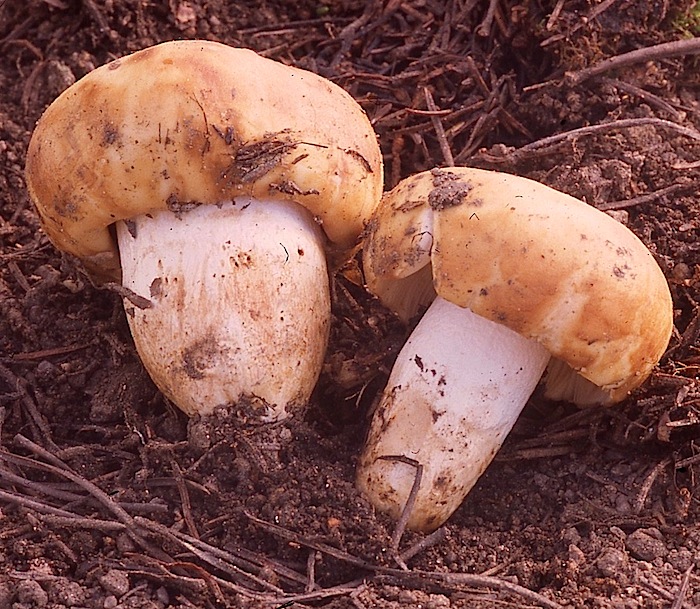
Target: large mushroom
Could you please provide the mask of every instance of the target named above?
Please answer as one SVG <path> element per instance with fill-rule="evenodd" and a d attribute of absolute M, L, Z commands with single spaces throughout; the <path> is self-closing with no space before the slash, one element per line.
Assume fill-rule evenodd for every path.
<path fill-rule="evenodd" d="M 208 414 L 217 406 L 248 398 L 254 405 L 253 419 L 280 420 L 307 401 L 321 369 L 331 317 L 326 253 L 339 260 L 356 246 L 357 238 L 382 195 L 382 161 L 376 137 L 366 115 L 350 95 L 323 77 L 261 57 L 254 52 L 208 41 L 176 41 L 153 46 L 100 67 L 73 85 L 51 104 L 37 124 L 29 146 L 26 169 L 29 193 L 39 212 L 45 232 L 58 248 L 79 258 L 99 281 L 122 282 L 129 323 L 140 357 L 160 390 L 187 414 Z"/>
<path fill-rule="evenodd" d="M 534 181 L 501 173 L 468 168 L 452 168 L 413 175 L 387 194 L 370 224 L 363 260 L 368 287 L 406 322 L 428 306 L 399 355 L 375 412 L 358 470 L 358 485 L 378 509 L 399 518 L 410 497 L 416 497 L 407 527 L 428 532 L 440 526 L 456 509 L 497 452 L 545 370 L 546 396 L 582 404 L 610 404 L 620 401 L 645 380 L 665 350 L 672 330 L 672 303 L 666 279 L 649 251 L 630 230 L 595 208 Z M 417 494 L 410 495 L 418 472 L 422 471 Z"/>

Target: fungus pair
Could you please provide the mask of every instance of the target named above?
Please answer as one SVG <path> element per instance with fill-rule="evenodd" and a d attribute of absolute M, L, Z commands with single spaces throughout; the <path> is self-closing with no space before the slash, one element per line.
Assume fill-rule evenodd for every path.
<path fill-rule="evenodd" d="M 646 378 L 666 347 L 672 327 L 671 299 L 664 277 L 648 250 L 628 229 L 590 206 L 530 180 L 476 169 L 454 168 L 416 174 L 385 195 L 381 206 L 382 161 L 375 135 L 364 113 L 348 94 L 322 77 L 262 58 L 253 52 L 206 41 L 180 41 L 157 45 L 98 68 L 65 91 L 44 113 L 33 134 L 27 157 L 27 184 L 49 238 L 61 249 L 80 258 L 99 280 L 123 282 L 128 319 L 139 355 L 159 389 L 187 414 L 207 414 L 219 405 L 251 399 L 259 421 L 281 420 L 306 404 L 320 372 L 328 334 L 330 306 L 326 253 L 337 260 L 351 253 L 366 222 L 370 222 L 363 260 L 369 289 L 406 322 L 428 307 L 399 356 L 373 419 L 358 470 L 358 485 L 377 508 L 399 517 L 415 480 L 414 462 L 424 471 L 408 527 L 427 531 L 438 527 L 457 507 L 494 456 L 544 372 L 548 396 L 584 404 L 618 402 Z"/>

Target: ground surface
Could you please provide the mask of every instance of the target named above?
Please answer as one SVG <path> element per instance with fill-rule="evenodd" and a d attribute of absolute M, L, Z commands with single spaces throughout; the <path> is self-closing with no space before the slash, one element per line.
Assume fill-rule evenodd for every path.
<path fill-rule="evenodd" d="M 697 385 L 700 276 L 698 201 L 700 134 L 696 47 L 644 56 L 610 71 L 581 72 L 607 58 L 693 35 L 699 17 L 693 2 L 548 0 L 333 2 L 264 2 L 100 0 L 5 0 L 0 7 L 0 608 L 329 607 L 335 608 L 613 607 L 622 609 L 700 607 L 700 511 L 697 481 L 700 417 Z M 61 258 L 43 235 L 24 186 L 24 156 L 35 119 L 63 89 L 97 65 L 159 41 L 199 37 L 250 47 L 278 60 L 318 72 L 346 88 L 365 108 L 382 140 L 388 188 L 412 172 L 453 163 L 499 169 L 533 177 L 616 214 L 649 246 L 670 282 L 676 310 L 675 329 L 668 352 L 649 382 L 615 410 L 582 411 L 534 397 L 501 453 L 456 514 L 433 538 L 406 532 L 398 547 L 410 571 L 400 570 L 392 548 L 393 522 L 373 512 L 351 483 L 369 409 L 406 331 L 363 291 L 350 272 L 336 278 L 334 324 L 326 367 L 305 420 L 292 425 L 292 442 L 272 459 L 255 433 L 226 435 L 226 419 L 216 428 L 190 424 L 159 395 L 138 363 L 118 295 L 93 286 L 72 261 Z"/>

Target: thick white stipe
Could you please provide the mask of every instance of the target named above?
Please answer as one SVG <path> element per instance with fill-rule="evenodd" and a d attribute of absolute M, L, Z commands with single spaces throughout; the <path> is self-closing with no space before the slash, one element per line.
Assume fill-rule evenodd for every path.
<path fill-rule="evenodd" d="M 327 341 L 330 315 L 329 287 L 322 233 L 310 214 L 295 203 L 240 199 L 220 205 L 203 205 L 181 213 L 161 212 L 139 217 L 129 223 L 119 222 L 117 227 L 124 286 L 151 301 L 152 307 L 140 309 L 125 299 L 129 323 L 141 359 L 156 384 L 176 405 L 189 414 L 208 414 L 218 405 L 234 403 L 244 396 L 261 398 L 269 407 L 258 412 L 262 420 L 275 420 L 287 417 L 292 409 L 306 404 L 320 372 Z"/>
<path fill-rule="evenodd" d="M 542 375 L 550 356 L 542 346 L 521 336 L 505 327 L 485 319 L 438 297 L 429 308 L 399 354 L 381 401 L 375 413 L 358 471 L 358 486 L 378 508 L 399 518 L 415 480 L 416 468 L 409 464 L 385 457 L 403 456 L 423 465 L 422 482 L 408 525 L 411 529 L 429 531 L 441 525 L 455 510 L 491 461 L 515 422 Z"/>

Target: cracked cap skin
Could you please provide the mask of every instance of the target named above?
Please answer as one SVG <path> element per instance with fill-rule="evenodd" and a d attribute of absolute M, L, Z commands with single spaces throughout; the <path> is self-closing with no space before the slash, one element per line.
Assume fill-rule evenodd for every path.
<path fill-rule="evenodd" d="M 673 325 L 672 300 L 666 279 L 649 250 L 631 231 L 606 214 L 574 198 L 532 180 L 498 172 L 462 167 L 426 171 L 408 178 L 387 194 L 369 225 L 363 261 L 368 288 L 406 321 L 431 302 L 436 295 L 540 343 L 568 370 L 563 376 L 579 375 L 593 385 L 593 391 L 582 390 L 575 396 L 554 386 L 562 375 L 550 372 L 549 397 L 583 403 L 613 403 L 622 400 L 648 377 L 668 345 Z"/>
<path fill-rule="evenodd" d="M 348 93 L 321 76 L 261 57 L 252 51 L 199 40 L 166 42 L 100 66 L 63 92 L 48 108 L 38 122 L 29 146 L 25 171 L 30 195 L 40 214 L 44 231 L 58 248 L 81 259 L 98 280 L 119 280 L 120 268 L 117 246 L 109 227 L 117 221 L 161 210 L 184 211 L 193 206 L 218 203 L 242 195 L 295 201 L 309 210 L 325 231 L 330 252 L 339 257 L 352 248 L 380 199 L 383 185 L 382 159 L 376 136 L 364 112 Z"/>

